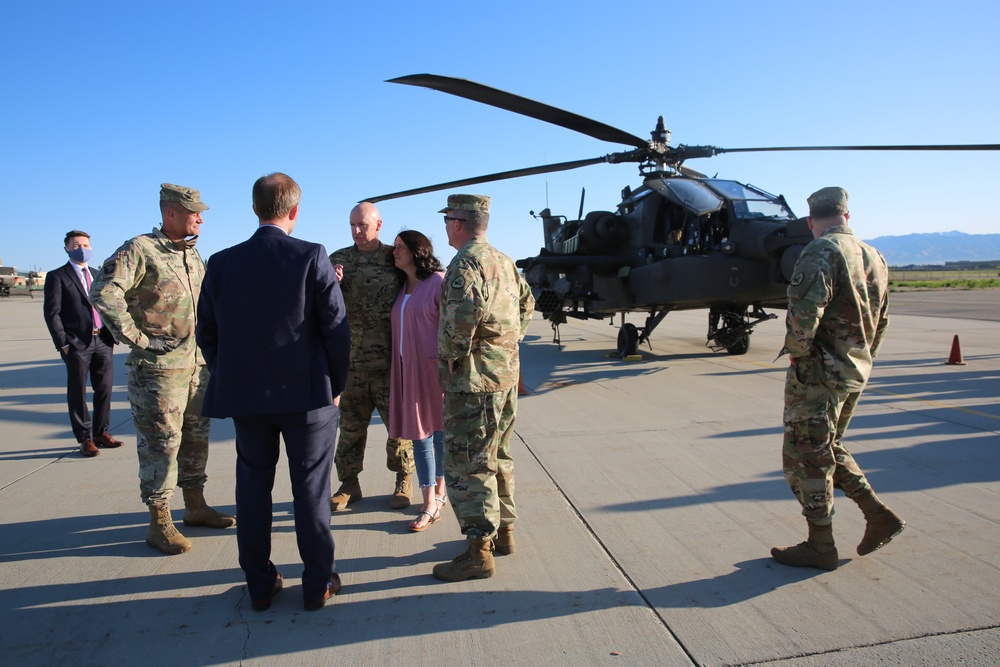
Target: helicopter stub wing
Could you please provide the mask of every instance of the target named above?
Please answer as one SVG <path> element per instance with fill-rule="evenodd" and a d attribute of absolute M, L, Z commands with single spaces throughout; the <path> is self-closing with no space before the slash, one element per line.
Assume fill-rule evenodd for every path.
<path fill-rule="evenodd" d="M 415 74 L 387 80 L 389 82 L 428 88 L 499 108 L 563 127 L 603 141 L 628 145 L 643 149 L 649 147 L 649 141 L 603 123 L 542 103 L 465 79 L 429 74 Z"/>

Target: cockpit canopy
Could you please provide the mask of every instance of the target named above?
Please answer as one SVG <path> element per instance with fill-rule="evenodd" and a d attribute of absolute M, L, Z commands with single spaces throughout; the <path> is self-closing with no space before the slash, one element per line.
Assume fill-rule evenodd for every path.
<path fill-rule="evenodd" d="M 699 216 L 720 211 L 728 198 L 732 203 L 733 213 L 737 219 L 762 219 L 794 220 L 795 216 L 782 200 L 759 189 L 730 180 L 716 179 L 707 179 L 659 178 L 646 180 L 646 185 L 672 202 Z"/>

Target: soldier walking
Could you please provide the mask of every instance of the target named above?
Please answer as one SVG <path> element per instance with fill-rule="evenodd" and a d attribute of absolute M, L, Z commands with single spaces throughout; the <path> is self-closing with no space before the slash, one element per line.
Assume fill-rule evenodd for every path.
<path fill-rule="evenodd" d="M 492 577 L 494 570 L 493 549 L 504 556 L 514 552 L 513 526 L 515 519 L 513 460 L 510 451 L 516 412 L 519 365 L 518 345 L 526 333 L 535 303 L 529 288 L 511 259 L 489 244 L 486 237 L 490 199 L 484 195 L 449 195 L 444 217 L 449 242 L 458 252 L 449 265 L 442 286 L 441 311 L 438 342 L 440 379 L 444 392 L 444 468 L 449 494 L 463 534 L 468 540 L 468 548 L 451 561 L 434 566 L 433 576 L 446 581 Z"/>
<path fill-rule="evenodd" d="M 351 333 L 351 349 L 347 385 L 340 402 L 340 435 L 335 454 L 335 465 L 341 486 L 330 500 L 332 510 L 339 511 L 363 497 L 358 477 L 362 470 L 368 430 L 372 414 L 376 409 L 388 431 L 391 351 L 391 311 L 402 280 L 395 268 L 391 246 L 381 243 L 378 236 L 382 223 L 377 207 L 366 201 L 352 208 L 349 219 L 354 245 L 338 250 L 330 255 L 346 306 Z M 411 441 L 389 437 L 386 442 L 387 468 L 397 475 L 390 507 L 400 510 L 409 506 L 412 489 L 412 475 L 415 470 Z"/>
<path fill-rule="evenodd" d="M 809 196 L 809 223 L 815 239 L 804 248 L 794 267 L 788 291 L 787 331 L 784 351 L 791 355 L 785 386 L 783 474 L 800 503 L 809 528 L 808 540 L 795 546 L 772 548 L 773 559 L 788 566 L 834 570 L 840 565 L 832 530 L 834 487 L 838 487 L 860 507 L 866 519 L 866 531 L 856 550 L 862 556 L 882 547 L 902 531 L 906 523 L 876 497 L 863 472 L 841 442 L 872 368 L 872 362 L 883 340 L 888 323 L 888 268 L 880 252 L 856 238 L 849 226 L 848 193 L 840 187 L 826 187 Z"/>
<path fill-rule="evenodd" d="M 151 512 L 146 544 L 168 555 L 184 553 L 193 546 L 174 526 L 169 509 L 175 485 L 182 488 L 185 506 L 184 525 L 224 528 L 235 526 L 235 517 L 211 509 L 204 500 L 210 419 L 200 415 L 208 373 L 195 340 L 196 309 L 206 266 L 195 247 L 204 211 L 208 209 L 195 189 L 162 183 L 160 194 L 161 227 L 129 240 L 104 263 L 99 278 L 92 284 L 90 298 L 116 339 L 132 348 L 125 364 L 129 367 L 128 393 L 137 434 L 137 448 L 141 497 Z"/>

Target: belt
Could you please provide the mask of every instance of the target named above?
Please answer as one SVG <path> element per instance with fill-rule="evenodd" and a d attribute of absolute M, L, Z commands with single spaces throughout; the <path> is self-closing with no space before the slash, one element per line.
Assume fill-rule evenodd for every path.
<path fill-rule="evenodd" d="M 99 336 L 101 329 L 95 329 L 97 328 L 93 329 L 93 335 L 95 336 Z"/>

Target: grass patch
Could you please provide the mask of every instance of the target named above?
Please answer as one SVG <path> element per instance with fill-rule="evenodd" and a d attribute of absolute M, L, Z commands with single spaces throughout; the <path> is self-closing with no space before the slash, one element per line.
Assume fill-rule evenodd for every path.
<path fill-rule="evenodd" d="M 937 280 L 890 280 L 889 285 L 890 291 L 901 288 L 908 289 L 959 289 L 964 290 L 996 288 L 1000 286 L 1000 278 L 967 279 L 949 278 L 944 278 Z"/>

